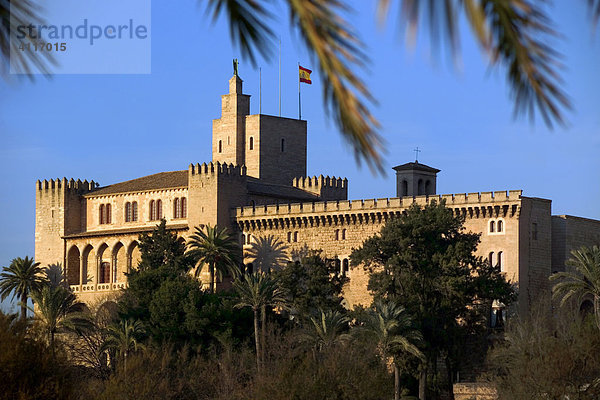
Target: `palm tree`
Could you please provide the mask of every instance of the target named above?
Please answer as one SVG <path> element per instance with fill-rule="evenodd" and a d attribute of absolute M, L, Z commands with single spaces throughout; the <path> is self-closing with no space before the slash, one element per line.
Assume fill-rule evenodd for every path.
<path fill-rule="evenodd" d="M 3 301 L 12 293 L 12 299 L 16 296 L 20 299 L 21 313 L 21 318 L 25 320 L 27 311 L 27 300 L 30 293 L 40 290 L 44 284 L 43 269 L 38 262 L 34 262 L 34 259 L 26 256 L 25 259 L 19 257 L 12 260 L 9 267 L 4 267 L 3 271 L 0 275 L 0 296 Z"/>
<path fill-rule="evenodd" d="M 445 41 L 452 53 L 457 54 L 459 49 L 459 22 L 463 16 L 492 66 L 502 66 L 506 71 L 506 77 L 515 106 L 515 113 L 534 117 L 536 109 L 548 125 L 563 122 L 563 109 L 570 108 L 570 103 L 562 88 L 560 73 L 560 56 L 553 47 L 547 44 L 548 40 L 559 35 L 551 27 L 555 25 L 545 12 L 545 2 L 532 0 L 431 1 L 419 0 L 398 0 L 399 23 L 408 30 L 408 38 L 414 40 L 420 23 L 428 24 L 433 42 Z M 317 60 L 324 89 L 324 100 L 326 109 L 332 110 L 332 115 L 341 132 L 354 148 L 357 159 L 378 170 L 382 168 L 381 153 L 385 146 L 378 133 L 379 124 L 369 109 L 374 100 L 359 74 L 368 63 L 363 44 L 344 17 L 350 7 L 349 2 L 322 0 L 287 0 L 291 24 L 297 29 L 313 60 Z M 228 18 L 232 39 L 253 62 L 256 50 L 268 59 L 273 52 L 276 36 L 269 24 L 274 15 L 265 5 L 270 3 L 247 0 L 232 1 L 210 0 L 205 2 L 207 11 L 216 19 L 223 15 Z M 392 0 L 379 0 L 378 13 L 382 24 L 387 18 Z M 585 0 L 596 21 L 600 19 L 600 0 Z"/>
<path fill-rule="evenodd" d="M 68 290 L 60 286 L 53 288 L 49 286 L 44 286 L 41 290 L 32 292 L 31 296 L 33 300 L 37 305 L 36 309 L 30 308 L 34 313 L 35 319 L 47 336 L 50 347 L 54 350 L 55 334 L 65 330 L 74 331 L 85 328 L 89 320 L 82 314 L 85 308 L 84 303 L 78 301 L 75 295 Z"/>
<path fill-rule="evenodd" d="M 308 345 L 313 351 L 313 355 L 316 362 L 317 353 L 341 343 L 346 343 L 353 337 L 347 331 L 349 327 L 350 318 L 338 311 L 328 310 L 326 311 L 319 309 L 316 316 L 309 317 L 310 322 L 300 335 L 299 340 Z"/>
<path fill-rule="evenodd" d="M 260 350 L 264 348 L 265 337 L 259 336 L 259 312 L 262 310 L 264 314 L 266 307 L 273 307 L 284 302 L 285 299 L 275 280 L 267 274 L 260 272 L 255 272 L 252 274 L 247 274 L 242 277 L 235 280 L 233 285 L 239 297 L 239 301 L 236 305 L 237 308 L 250 307 L 254 315 L 254 321 L 255 341 L 257 360 L 257 368 L 260 374 L 262 364 L 264 361 L 264 353 Z M 266 315 L 263 315 L 261 320 L 264 327 Z"/>
<path fill-rule="evenodd" d="M 125 370 L 128 355 L 130 351 L 136 351 L 144 346 L 138 342 L 145 331 L 142 323 L 138 320 L 121 320 L 119 324 L 113 324 L 108 327 L 107 332 L 107 338 L 102 347 L 103 350 L 115 350 L 123 361 L 123 369 Z"/>
<path fill-rule="evenodd" d="M 240 252 L 239 246 L 235 240 L 228 232 L 226 228 L 221 229 L 209 225 L 201 226 L 195 228 L 195 234 L 190 237 L 187 244 L 188 250 L 188 254 L 195 260 L 198 267 L 195 272 L 196 278 L 201 272 L 204 265 L 208 265 L 210 276 L 210 288 L 211 292 L 215 292 L 215 272 L 221 278 L 224 273 L 229 273 L 235 278 L 239 273 L 238 261 Z"/>
<path fill-rule="evenodd" d="M 586 297 L 591 297 L 593 301 L 595 321 L 600 330 L 600 246 L 588 247 L 584 246 L 571 252 L 572 257 L 565 264 L 574 268 L 574 272 L 560 272 L 555 274 L 550 277 L 550 281 L 559 281 L 552 287 L 553 297 L 561 299 L 561 306 L 565 304 L 570 299 L 577 298 L 579 303 Z"/>
<path fill-rule="evenodd" d="M 251 246 L 247 251 L 246 256 L 253 264 L 256 271 L 260 271 L 268 273 L 273 269 L 278 269 L 284 267 L 287 263 L 289 259 L 287 253 L 289 246 L 285 244 L 280 240 L 271 235 L 267 236 L 261 236 L 252 241 Z"/>
<path fill-rule="evenodd" d="M 63 269 L 60 263 L 57 263 L 49 265 L 44 269 L 45 279 L 51 287 L 56 287 L 60 286 L 68 289 L 69 287 L 67 278 L 64 274 Z"/>
<path fill-rule="evenodd" d="M 378 342 L 378 350 L 385 364 L 391 356 L 394 369 L 395 395 L 395 400 L 398 400 L 400 395 L 400 375 L 397 360 L 397 356 L 403 353 L 412 355 L 422 359 L 425 357 L 415 344 L 422 340 L 422 336 L 420 332 L 413 327 L 411 318 L 403 307 L 392 301 L 385 302 L 380 300 L 376 300 L 373 305 L 372 309 L 367 313 L 365 323 L 360 329 Z"/>

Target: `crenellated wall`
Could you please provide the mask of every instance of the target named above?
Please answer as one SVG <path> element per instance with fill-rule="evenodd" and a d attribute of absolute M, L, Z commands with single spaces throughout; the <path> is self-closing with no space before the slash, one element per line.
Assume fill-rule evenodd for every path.
<path fill-rule="evenodd" d="M 339 177 L 339 178 L 320 175 L 321 176 L 305 177 L 300 177 L 292 179 L 292 186 L 296 187 L 308 192 L 315 194 L 325 201 L 338 200 L 346 200 L 348 196 L 348 179 Z"/>

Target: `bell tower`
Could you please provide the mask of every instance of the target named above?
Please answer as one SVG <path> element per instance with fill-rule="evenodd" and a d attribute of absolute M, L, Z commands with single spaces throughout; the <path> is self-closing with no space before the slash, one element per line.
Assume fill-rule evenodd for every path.
<path fill-rule="evenodd" d="M 397 197 L 413 196 L 428 195 L 432 195 L 436 194 L 436 184 L 437 174 L 440 170 L 415 161 L 393 167 L 396 172 L 397 188 Z"/>

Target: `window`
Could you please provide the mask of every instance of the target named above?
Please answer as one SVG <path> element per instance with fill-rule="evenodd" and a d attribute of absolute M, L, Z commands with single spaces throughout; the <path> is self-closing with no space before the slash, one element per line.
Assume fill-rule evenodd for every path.
<path fill-rule="evenodd" d="M 281 141 L 281 152 L 284 152 L 285 150 L 285 139 L 282 138 Z"/>
<path fill-rule="evenodd" d="M 250 137 L 249 142 L 249 150 L 253 150 L 254 148 L 254 142 L 253 137 Z"/>
<path fill-rule="evenodd" d="M 342 274 L 345 278 L 346 277 L 349 271 L 349 264 L 348 259 L 344 259 L 342 265 Z"/>
<path fill-rule="evenodd" d="M 111 205 L 109 204 L 101 204 L 99 210 L 99 223 L 102 224 L 110 224 L 111 222 Z"/>
<path fill-rule="evenodd" d="M 418 195 L 422 195 L 425 194 L 424 183 L 422 179 L 419 179 L 418 182 Z"/>
<path fill-rule="evenodd" d="M 346 229 L 342 229 L 342 234 L 341 239 L 344 240 L 346 239 Z"/>
<path fill-rule="evenodd" d="M 179 198 L 175 198 L 174 202 L 173 213 L 173 218 L 180 218 L 181 211 L 180 206 L 180 200 Z"/>
<path fill-rule="evenodd" d="M 408 182 L 405 180 L 403 180 L 402 185 L 402 196 L 407 196 L 408 194 Z"/>
<path fill-rule="evenodd" d="M 181 218 L 186 218 L 187 216 L 187 199 L 184 197 L 182 197 L 181 200 Z"/>
<path fill-rule="evenodd" d="M 497 232 L 503 232 L 503 222 L 504 221 L 501 220 L 497 221 Z"/>
<path fill-rule="evenodd" d="M 156 220 L 156 205 L 154 200 L 152 200 L 150 201 L 149 220 L 152 220 L 150 221 Z"/>
<path fill-rule="evenodd" d="M 138 221 L 138 205 L 137 201 L 134 201 L 132 204 L 132 221 Z"/>
<path fill-rule="evenodd" d="M 538 239 L 538 224 L 536 223 L 532 223 L 531 237 L 533 241 Z"/>
<path fill-rule="evenodd" d="M 132 220 L 132 207 L 130 202 L 126 202 L 125 207 L 125 222 L 131 222 Z"/>
<path fill-rule="evenodd" d="M 228 135 L 227 140 L 227 145 L 230 145 L 230 138 Z"/>
<path fill-rule="evenodd" d="M 162 202 L 160 199 L 156 201 L 157 215 L 157 219 L 162 219 Z"/>
<path fill-rule="evenodd" d="M 297 242 L 298 242 L 298 231 L 297 231 L 295 232 L 294 233 L 294 240 L 292 241 Z"/>
<path fill-rule="evenodd" d="M 338 241 L 339 239 L 339 229 L 336 229 L 335 232 L 335 240 Z"/>
<path fill-rule="evenodd" d="M 218 153 L 222 153 L 222 142 L 223 141 L 219 140 L 218 145 Z"/>
<path fill-rule="evenodd" d="M 488 260 L 490 267 L 494 267 L 494 252 L 490 252 L 488 258 Z"/>
<path fill-rule="evenodd" d="M 490 221 L 489 228 L 489 232 L 491 233 L 495 232 L 495 221 Z"/>
<path fill-rule="evenodd" d="M 97 283 L 109 283 L 110 281 L 110 263 L 106 262 L 102 262 L 100 266 L 99 282 Z"/>
<path fill-rule="evenodd" d="M 288 232 L 287 235 L 287 242 L 291 242 L 292 234 L 292 232 Z"/>
<path fill-rule="evenodd" d="M 497 257 L 497 268 L 502 272 L 504 272 L 503 253 L 502 251 L 499 251 Z"/>

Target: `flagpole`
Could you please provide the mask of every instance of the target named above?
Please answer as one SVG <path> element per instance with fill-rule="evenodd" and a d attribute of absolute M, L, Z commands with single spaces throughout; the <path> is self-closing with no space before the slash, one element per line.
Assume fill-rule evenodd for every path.
<path fill-rule="evenodd" d="M 261 74 L 261 69 L 259 66 L 259 114 L 262 114 L 262 91 Z"/>
<path fill-rule="evenodd" d="M 279 39 L 279 117 L 281 117 L 281 39 Z"/>
<path fill-rule="evenodd" d="M 299 112 L 299 118 L 297 119 L 301 120 L 301 90 L 299 73 L 300 71 L 300 66 L 298 61 L 298 90 L 299 98 L 298 102 Z"/>

